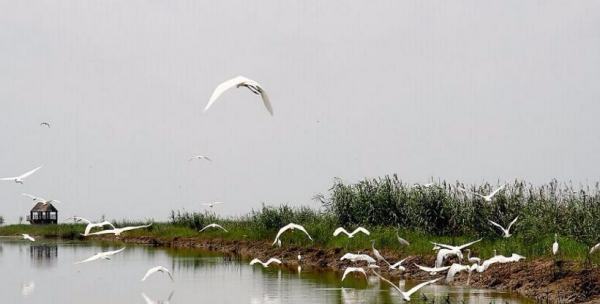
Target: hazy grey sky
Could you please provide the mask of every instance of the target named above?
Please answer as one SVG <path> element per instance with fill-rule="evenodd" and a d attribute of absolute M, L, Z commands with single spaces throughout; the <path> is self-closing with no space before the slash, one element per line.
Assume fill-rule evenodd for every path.
<path fill-rule="evenodd" d="M 282 203 L 314 205 L 311 195 L 328 190 L 334 176 L 350 181 L 393 173 L 410 182 L 426 181 L 430 176 L 476 183 L 521 178 L 540 184 L 554 178 L 584 182 L 598 181 L 600 138 L 600 1 L 259 1 L 0 1 L 0 176 L 14 176 L 40 165 L 45 167 L 21 185 L 7 182 L 0 183 L 0 214 L 13 222 L 32 207 L 21 191 L 64 201 L 58 206 L 62 218 L 75 214 L 89 217 L 166 219 L 170 209 L 200 210 L 202 202 L 217 200 L 228 203 L 218 207 L 223 215 L 243 214 L 265 203 L 272 206 Z M 270 117 L 257 97 L 244 89 L 227 92 L 205 115 L 201 112 L 217 83 L 240 74 L 261 82 L 271 96 L 276 116 Z M 187 162 L 192 154 L 208 154 L 214 162 Z M 52 129 L 38 126 L 41 121 L 50 121 Z"/>

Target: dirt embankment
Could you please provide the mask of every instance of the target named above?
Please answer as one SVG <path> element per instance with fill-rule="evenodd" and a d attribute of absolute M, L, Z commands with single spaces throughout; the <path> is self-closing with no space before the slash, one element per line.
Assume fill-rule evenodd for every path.
<path fill-rule="evenodd" d="M 560 262 L 555 265 L 554 260 L 544 259 L 539 259 L 507 264 L 495 264 L 482 273 L 473 273 L 469 279 L 468 273 L 460 273 L 452 284 L 457 285 L 465 285 L 468 279 L 470 287 L 494 289 L 518 293 L 542 303 L 600 303 L 600 267 L 586 267 L 582 263 L 566 262 Z M 281 258 L 285 265 L 294 268 L 299 264 L 297 256 L 302 255 L 300 263 L 303 267 L 308 267 L 318 270 L 342 271 L 346 267 L 353 264 L 347 261 L 340 261 L 340 257 L 347 252 L 341 248 L 329 249 L 293 247 L 276 248 L 267 242 L 255 241 L 188 238 L 160 239 L 152 237 L 122 237 L 123 242 L 175 248 L 192 248 L 221 253 L 225 255 L 234 255 L 246 258 L 262 258 L 277 257 Z M 406 271 L 402 273 L 382 266 L 378 271 L 384 275 L 396 279 L 400 278 L 422 280 L 431 278 L 428 273 L 421 271 L 413 264 L 434 265 L 434 255 L 424 257 L 416 256 L 408 257 L 404 264 Z M 381 250 L 382 254 L 390 261 L 397 261 L 401 258 L 396 252 Z M 364 249 L 363 253 L 370 253 L 370 249 Z M 112 239 L 104 237 L 105 240 Z"/>

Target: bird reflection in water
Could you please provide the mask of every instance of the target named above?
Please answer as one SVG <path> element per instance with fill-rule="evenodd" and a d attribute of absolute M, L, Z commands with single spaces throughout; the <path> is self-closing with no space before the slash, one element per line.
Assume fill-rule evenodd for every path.
<path fill-rule="evenodd" d="M 171 291 L 171 292 L 166 300 L 154 300 L 149 297 L 144 293 L 142 291 L 141 295 L 143 299 L 144 299 L 146 304 L 170 304 L 170 302 L 174 294 L 174 291 Z"/>
<path fill-rule="evenodd" d="M 21 286 L 21 294 L 25 297 L 26 297 L 33 293 L 33 292 L 35 288 L 35 282 L 33 281 L 31 281 L 27 283 L 23 283 Z"/>

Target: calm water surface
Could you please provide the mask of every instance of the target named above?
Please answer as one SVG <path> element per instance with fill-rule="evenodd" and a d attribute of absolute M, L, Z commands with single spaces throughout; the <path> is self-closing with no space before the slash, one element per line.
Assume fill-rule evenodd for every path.
<path fill-rule="evenodd" d="M 384 283 L 372 278 L 368 282 L 363 279 L 347 279 L 342 286 L 340 282 L 341 275 L 331 272 L 312 272 L 304 269 L 299 273 L 294 269 L 252 267 L 246 262 L 199 251 L 162 249 L 128 245 L 125 251 L 116 255 L 109 261 L 103 260 L 77 265 L 73 263 L 87 258 L 100 251 L 115 250 L 121 247 L 114 244 L 42 241 L 33 243 L 18 240 L 0 239 L 0 284 L 2 290 L 0 303 L 143 303 L 299 303 L 402 303 L 400 297 Z M 445 286 L 429 286 L 420 291 L 430 298 L 450 296 L 453 302 L 478 303 L 529 303 L 525 299 L 494 291 L 463 288 L 449 288 Z M 166 275 L 156 274 L 144 282 L 140 282 L 147 269 L 160 264 L 172 270 L 176 282 L 171 282 Z M 406 288 L 412 287 L 412 283 L 407 281 Z"/>

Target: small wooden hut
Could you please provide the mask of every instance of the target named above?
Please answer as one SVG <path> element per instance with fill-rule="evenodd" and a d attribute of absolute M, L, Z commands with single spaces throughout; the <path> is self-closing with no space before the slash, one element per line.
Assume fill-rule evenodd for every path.
<path fill-rule="evenodd" d="M 57 224 L 58 210 L 50 203 L 39 202 L 31 209 L 29 217 L 27 215 L 27 220 L 32 224 Z"/>

